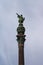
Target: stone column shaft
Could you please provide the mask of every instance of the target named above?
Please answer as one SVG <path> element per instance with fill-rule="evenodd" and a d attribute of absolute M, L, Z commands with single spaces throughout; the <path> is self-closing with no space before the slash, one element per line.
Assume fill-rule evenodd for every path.
<path fill-rule="evenodd" d="M 24 45 L 23 44 L 19 44 L 18 48 L 19 46 L 18 50 L 19 52 L 18 56 L 19 54 L 19 65 L 24 65 Z"/>

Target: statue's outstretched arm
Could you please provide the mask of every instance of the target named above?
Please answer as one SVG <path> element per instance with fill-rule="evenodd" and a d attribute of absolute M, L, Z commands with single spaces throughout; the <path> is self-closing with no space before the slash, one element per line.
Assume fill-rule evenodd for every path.
<path fill-rule="evenodd" d="M 21 16 L 17 13 L 16 13 L 18 18 Z"/>

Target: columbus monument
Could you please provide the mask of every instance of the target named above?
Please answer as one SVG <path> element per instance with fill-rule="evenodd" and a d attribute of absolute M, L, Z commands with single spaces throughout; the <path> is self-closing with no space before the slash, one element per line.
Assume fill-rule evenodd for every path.
<path fill-rule="evenodd" d="M 17 36 L 16 34 L 18 45 L 18 65 L 24 65 L 24 48 L 25 36 L 26 36 L 25 33 L 25 26 L 24 28 L 23 23 L 25 19 L 23 16 L 24 15 L 18 15 L 20 14 L 16 13 L 18 18 L 18 22 L 19 24 L 17 28 Z"/>

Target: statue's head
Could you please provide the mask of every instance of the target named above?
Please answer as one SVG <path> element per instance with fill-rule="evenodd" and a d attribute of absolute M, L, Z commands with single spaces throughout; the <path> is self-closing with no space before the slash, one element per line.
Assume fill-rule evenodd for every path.
<path fill-rule="evenodd" d="M 23 16 L 22 13 L 21 16 Z"/>

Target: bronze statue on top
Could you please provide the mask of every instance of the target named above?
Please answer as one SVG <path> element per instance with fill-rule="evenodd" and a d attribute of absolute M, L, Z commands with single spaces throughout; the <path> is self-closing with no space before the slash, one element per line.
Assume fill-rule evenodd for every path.
<path fill-rule="evenodd" d="M 25 19 L 23 16 L 24 15 L 18 15 L 20 14 L 16 13 L 18 18 L 20 19 L 18 21 L 21 25 L 21 22 L 22 24 Z"/>
<path fill-rule="evenodd" d="M 25 32 L 25 27 L 23 25 L 23 21 L 26 19 L 22 16 L 24 15 L 18 15 L 20 14 L 16 13 L 18 18 L 19 26 L 18 24 L 17 30 L 18 34 L 24 34 Z"/>

